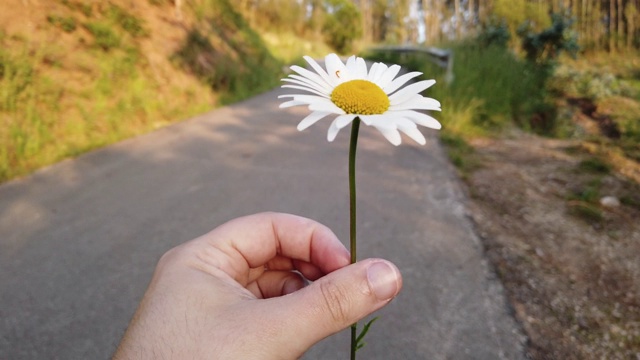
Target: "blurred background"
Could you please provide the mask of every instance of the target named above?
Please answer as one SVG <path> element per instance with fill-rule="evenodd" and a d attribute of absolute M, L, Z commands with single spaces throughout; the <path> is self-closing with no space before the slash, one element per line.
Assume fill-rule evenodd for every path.
<path fill-rule="evenodd" d="M 535 359 L 640 359 L 640 180 L 640 0 L 118 0 L 98 1 L 66 0 L 3 0 L 0 4 L 0 182 L 20 177 L 44 166 L 248 98 L 277 86 L 291 64 L 303 64 L 302 55 L 321 58 L 330 52 L 401 64 L 439 82 L 424 94 L 442 101 L 440 140 L 469 192 L 469 210 L 491 263 L 504 285 L 516 316 L 530 339 L 528 352 Z"/>

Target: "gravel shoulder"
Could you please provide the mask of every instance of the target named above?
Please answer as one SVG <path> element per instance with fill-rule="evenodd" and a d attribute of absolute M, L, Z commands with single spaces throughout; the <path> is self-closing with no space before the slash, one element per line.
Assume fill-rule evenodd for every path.
<path fill-rule="evenodd" d="M 473 141 L 475 161 L 481 165 L 466 177 L 470 198 L 469 209 L 490 261 L 500 277 L 517 318 L 529 339 L 527 352 L 534 359 L 640 359 L 640 225 L 640 187 L 633 181 L 612 169 L 602 166 L 579 141 L 547 139 L 525 134 L 516 134 L 508 138 Z"/>

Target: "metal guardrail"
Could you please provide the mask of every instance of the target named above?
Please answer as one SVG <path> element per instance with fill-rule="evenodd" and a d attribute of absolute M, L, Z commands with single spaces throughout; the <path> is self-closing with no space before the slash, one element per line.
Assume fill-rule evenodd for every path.
<path fill-rule="evenodd" d="M 370 49 L 373 51 L 388 51 L 402 53 L 423 53 L 429 56 L 432 62 L 445 69 L 445 83 L 450 84 L 454 81 L 453 64 L 453 52 L 452 50 L 429 47 L 405 46 L 381 46 Z"/>

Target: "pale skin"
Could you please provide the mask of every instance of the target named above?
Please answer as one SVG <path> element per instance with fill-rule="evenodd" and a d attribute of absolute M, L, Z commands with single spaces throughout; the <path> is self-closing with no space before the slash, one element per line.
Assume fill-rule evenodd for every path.
<path fill-rule="evenodd" d="M 324 338 L 346 328 L 390 302 L 402 288 L 402 278 L 396 266 L 384 259 L 366 259 L 350 265 L 349 253 L 330 229 L 314 221 L 293 215 L 275 213 L 262 213 L 233 220 L 220 226 L 209 233 L 170 250 L 160 259 L 150 284 L 115 354 L 113 359 L 297 359 L 313 345 Z"/>

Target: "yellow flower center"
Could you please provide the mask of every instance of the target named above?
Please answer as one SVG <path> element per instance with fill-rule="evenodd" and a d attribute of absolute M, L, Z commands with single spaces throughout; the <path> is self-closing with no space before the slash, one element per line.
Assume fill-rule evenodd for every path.
<path fill-rule="evenodd" d="M 348 114 L 357 114 L 366 115 L 381 114 L 387 111 L 390 105 L 389 98 L 379 86 L 367 80 L 352 80 L 339 85 L 331 92 L 331 101 Z"/>

